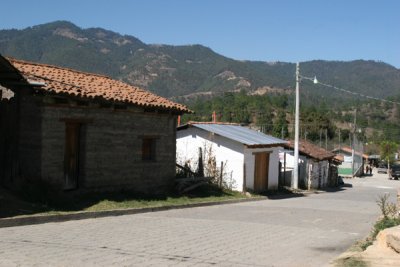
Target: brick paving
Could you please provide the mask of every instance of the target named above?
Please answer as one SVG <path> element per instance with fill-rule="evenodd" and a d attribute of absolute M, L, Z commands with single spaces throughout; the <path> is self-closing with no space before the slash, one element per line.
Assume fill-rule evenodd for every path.
<path fill-rule="evenodd" d="M 379 213 L 376 203 L 377 196 L 387 192 L 391 193 L 394 199 L 396 188 L 400 185 L 400 181 L 388 181 L 382 174 L 374 177 L 348 180 L 352 186 L 344 187 L 342 191 L 314 194 L 304 197 L 269 200 L 226 205 L 173 210 L 160 212 L 45 224 L 5 228 L 0 228 L 0 266 L 297 266 L 328 266 L 330 261 L 350 246 L 353 242 L 366 236 Z"/>

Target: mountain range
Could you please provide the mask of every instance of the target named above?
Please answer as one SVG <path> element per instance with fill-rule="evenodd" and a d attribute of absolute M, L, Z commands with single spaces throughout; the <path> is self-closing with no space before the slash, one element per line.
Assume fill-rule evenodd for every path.
<path fill-rule="evenodd" d="M 284 62 L 238 61 L 216 53 L 209 48 L 201 45 L 185 45 L 179 46 L 147 44 L 132 36 L 117 33 L 100 28 L 83 29 L 67 21 L 56 21 L 19 30 L 14 29 L 0 30 L 0 53 L 5 56 L 31 61 L 57 65 L 106 75 L 149 90 L 166 97 L 184 97 L 212 95 L 228 91 L 232 92 L 244 90 L 251 94 L 263 94 L 268 92 L 281 93 L 292 93 L 295 85 L 295 64 Z M 400 95 L 400 70 L 383 62 L 361 60 L 351 61 L 333 61 L 315 60 L 301 63 L 300 70 L 302 75 L 310 77 L 316 76 L 320 81 L 356 92 L 375 97 L 387 98 Z M 314 86 L 311 82 L 303 81 L 301 88 L 303 93 L 310 102 L 323 98 L 328 99 L 339 99 L 338 103 L 347 98 L 354 98 L 353 95 L 319 86 Z"/>

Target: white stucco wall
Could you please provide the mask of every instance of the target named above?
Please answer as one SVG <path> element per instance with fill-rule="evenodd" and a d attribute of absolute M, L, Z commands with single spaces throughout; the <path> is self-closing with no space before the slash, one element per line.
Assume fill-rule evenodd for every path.
<path fill-rule="evenodd" d="M 282 164 L 282 168 L 283 168 L 285 160 L 284 161 L 284 157 L 286 153 L 286 168 L 292 170 L 294 167 L 294 155 L 290 153 L 287 152 L 285 153 L 284 152 L 280 151 L 279 154 L 279 159 Z M 299 155 L 299 164 L 301 164 L 305 162 L 306 161 L 306 157 Z"/>
<path fill-rule="evenodd" d="M 243 191 L 243 175 L 244 163 L 246 166 L 246 187 L 250 189 L 254 189 L 254 177 L 255 157 L 254 152 L 271 152 L 270 157 L 270 161 L 268 177 L 268 190 L 274 190 L 278 188 L 279 174 L 279 151 L 282 147 L 250 149 L 240 143 L 195 127 L 191 127 L 177 131 L 177 144 L 176 148 L 177 154 L 177 163 L 183 165 L 187 162 L 191 166 L 192 170 L 197 170 L 197 165 L 199 153 L 199 147 L 203 148 L 203 153 L 211 146 L 216 159 L 218 169 L 222 160 L 226 164 L 224 172 L 228 180 L 232 179 L 233 190 Z"/>
<path fill-rule="evenodd" d="M 313 189 L 324 188 L 328 186 L 329 166 L 329 162 L 325 160 L 324 161 L 314 162 L 313 165 L 313 176 L 309 178 L 311 178 L 311 188 Z"/>
<path fill-rule="evenodd" d="M 273 148 L 259 148 L 255 149 L 245 148 L 244 153 L 246 169 L 246 186 L 250 189 L 254 189 L 254 181 L 255 155 L 252 154 L 255 152 L 271 152 L 269 159 L 270 161 L 268 177 L 268 190 L 274 190 L 278 188 L 279 176 L 279 149 L 283 149 L 280 147 L 275 147 Z"/>
<path fill-rule="evenodd" d="M 197 166 L 199 153 L 199 147 L 201 147 L 203 151 L 203 155 L 211 146 L 213 153 L 216 159 L 217 167 L 219 168 L 222 160 L 225 165 L 224 174 L 226 182 L 232 185 L 232 190 L 242 191 L 243 187 L 243 165 L 244 161 L 243 156 L 243 152 L 244 146 L 241 144 L 221 136 L 212 134 L 201 129 L 193 127 L 188 127 L 190 128 L 177 131 L 177 140 L 176 144 L 177 158 L 177 163 L 183 165 L 187 162 L 191 166 L 192 170 L 197 170 Z"/>
<path fill-rule="evenodd" d="M 305 164 L 304 168 L 300 168 L 299 184 L 304 185 L 306 189 L 314 189 L 323 188 L 328 186 L 329 168 L 329 163 L 327 160 L 323 161 L 316 161 L 310 158 L 305 157 L 300 155 L 299 158 L 299 164 Z M 286 152 L 286 168 L 292 170 L 294 162 L 294 156 Z M 280 151 L 280 160 L 282 164 L 282 169 L 284 162 L 284 153 Z"/>
<path fill-rule="evenodd" d="M 308 164 L 309 171 L 308 175 L 307 180 L 308 189 L 316 189 L 323 188 L 327 187 L 328 183 L 329 167 L 329 162 L 327 161 L 320 161 L 318 162 L 310 160 Z"/>
<path fill-rule="evenodd" d="M 326 161 L 316 161 L 312 159 L 303 156 L 299 156 L 299 164 L 305 164 L 304 168 L 300 170 L 299 184 L 304 185 L 306 189 L 314 189 L 323 188 L 328 185 L 329 169 L 329 162 L 325 160 Z M 286 169 L 293 169 L 294 156 L 286 153 Z M 280 160 L 283 167 L 283 152 L 280 152 Z"/>
<path fill-rule="evenodd" d="M 293 178 L 294 158 L 293 151 L 288 152 L 284 152 L 280 151 L 279 154 L 279 159 L 281 163 L 281 171 L 284 172 L 285 170 L 285 162 L 284 158 L 286 154 L 286 172 L 289 172 L 289 177 L 286 173 L 286 177 L 284 179 L 285 183 L 286 181 L 286 186 L 291 186 L 291 183 Z M 299 155 L 299 177 L 298 184 L 301 188 L 301 186 L 307 187 L 307 179 L 309 170 L 307 164 L 306 166 L 307 160 L 306 156 Z"/>

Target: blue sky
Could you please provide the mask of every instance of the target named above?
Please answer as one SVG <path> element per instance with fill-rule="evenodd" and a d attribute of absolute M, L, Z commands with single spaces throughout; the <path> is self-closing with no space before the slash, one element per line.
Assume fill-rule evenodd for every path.
<path fill-rule="evenodd" d="M 394 0 L 224 0 L 87 0 L 50 1 L 46 0 L 28 1 L 15 0 L 2 2 L 2 14 L 0 18 L 0 29 L 15 28 L 19 29 L 56 20 L 68 20 L 83 28 L 92 27 L 100 27 L 123 34 L 132 35 L 147 43 L 182 45 L 187 44 L 202 44 L 227 57 L 244 60 L 279 61 L 293 62 L 317 59 L 334 60 L 348 60 L 361 59 L 381 60 L 400 69 L 400 1 Z"/>

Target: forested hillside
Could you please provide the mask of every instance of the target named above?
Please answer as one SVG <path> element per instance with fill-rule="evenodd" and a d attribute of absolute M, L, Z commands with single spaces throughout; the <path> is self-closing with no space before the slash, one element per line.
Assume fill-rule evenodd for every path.
<path fill-rule="evenodd" d="M 59 65 L 86 71 L 104 74 L 140 86 L 167 97 L 189 95 L 200 92 L 206 92 L 210 94 L 217 92 L 246 90 L 253 91 L 265 87 L 279 89 L 293 89 L 295 68 L 294 63 L 273 62 L 238 61 L 225 57 L 214 52 L 209 48 L 199 45 L 174 46 L 166 45 L 149 45 L 132 36 L 123 35 L 100 28 L 82 29 L 69 22 L 63 21 L 57 21 L 20 30 L 0 30 L 0 54 L 27 60 Z M 366 61 L 362 60 L 347 62 L 317 60 L 301 63 L 301 74 L 305 76 L 317 76 L 319 80 L 357 92 L 361 92 L 374 96 L 384 97 L 400 95 L 400 70 L 382 62 Z M 320 97 L 346 99 L 350 97 L 304 83 L 303 88 L 308 97 L 319 99 Z"/>
<path fill-rule="evenodd" d="M 0 54 L 26 60 L 63 66 L 85 71 L 104 74 L 147 89 L 158 94 L 189 105 L 196 113 L 183 119 L 209 120 L 213 111 L 217 111 L 219 120 L 244 123 L 262 127 L 263 131 L 279 136 L 287 137 L 291 134 L 294 107 L 295 64 L 282 62 L 240 61 L 224 57 L 201 45 L 187 45 L 179 46 L 146 44 L 132 36 L 124 35 L 99 28 L 82 29 L 71 23 L 63 20 L 31 27 L 21 30 L 0 30 Z M 327 136 L 333 140 L 337 138 L 338 128 L 343 130 L 343 139 L 352 127 L 355 109 L 357 109 L 357 124 L 360 130 L 360 138 L 381 140 L 385 139 L 398 140 L 400 136 L 400 114 L 399 107 L 390 103 L 373 100 L 314 84 L 304 79 L 301 84 L 302 122 L 302 136 L 315 141 L 320 139 L 321 132 L 326 130 Z M 302 76 L 312 77 L 316 76 L 322 82 L 362 94 L 385 99 L 400 100 L 400 70 L 383 62 L 359 60 L 348 62 L 315 60 L 299 64 Z"/>
<path fill-rule="evenodd" d="M 327 138 L 329 149 L 337 146 L 339 142 L 350 144 L 349 135 L 354 131 L 354 121 L 356 118 L 356 136 L 365 143 L 379 143 L 384 140 L 392 140 L 398 142 L 400 135 L 400 107 L 396 104 L 374 100 L 354 102 L 340 109 L 334 109 L 326 98 L 312 103 L 302 104 L 300 111 L 300 132 L 301 138 L 319 143 Z M 213 112 L 215 112 L 217 121 L 233 122 L 248 125 L 269 134 L 284 138 L 293 138 L 294 128 L 294 112 L 295 100 L 293 94 L 271 93 L 263 95 L 249 95 L 244 91 L 237 93 L 224 93 L 209 99 L 199 98 L 184 102 L 197 113 L 185 115 L 182 119 L 182 123 L 192 120 L 197 121 L 211 121 Z M 400 97 L 392 99 L 400 103 Z"/>

